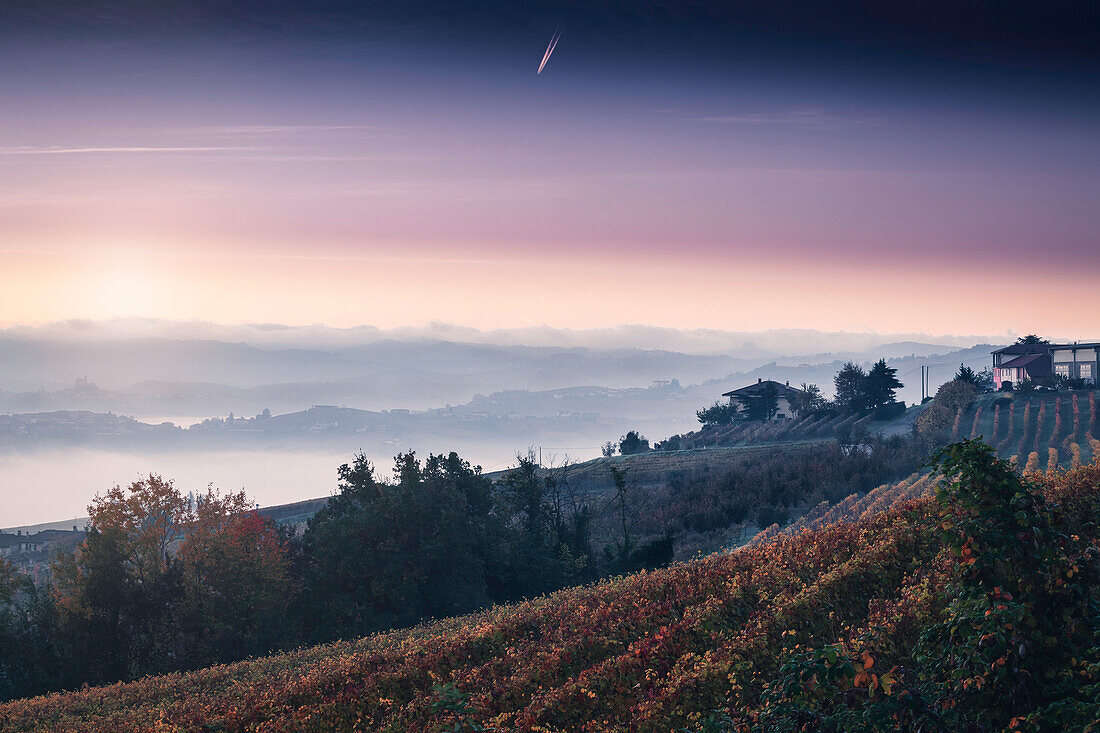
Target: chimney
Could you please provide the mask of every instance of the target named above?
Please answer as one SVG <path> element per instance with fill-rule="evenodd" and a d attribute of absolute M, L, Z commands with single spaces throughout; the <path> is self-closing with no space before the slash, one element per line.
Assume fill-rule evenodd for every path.
<path fill-rule="evenodd" d="M 758 384 L 761 383 L 762 383 L 762 378 L 759 378 L 758 376 Z"/>
<path fill-rule="evenodd" d="M 787 381 L 786 379 L 785 386 L 789 387 L 790 383 L 788 379 Z"/>

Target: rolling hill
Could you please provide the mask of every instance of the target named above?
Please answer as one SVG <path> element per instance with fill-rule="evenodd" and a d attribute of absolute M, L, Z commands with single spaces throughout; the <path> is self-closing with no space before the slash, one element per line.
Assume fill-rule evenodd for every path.
<path fill-rule="evenodd" d="M 966 504 L 937 503 L 927 495 L 930 483 L 883 492 L 877 505 L 834 517 L 832 523 L 766 539 L 749 548 L 563 591 L 529 601 L 406 629 L 197 671 L 7 703 L 0 707 L 0 728 L 6 731 L 465 731 L 681 731 L 792 730 L 778 723 L 799 720 L 809 707 L 833 721 L 848 715 L 893 715 L 896 722 L 917 720 L 929 693 L 947 695 L 934 702 L 946 720 L 967 720 L 968 707 L 993 696 L 994 717 L 1008 723 L 1002 690 L 1029 664 L 1022 650 L 1047 631 L 1016 630 L 1003 613 L 1020 613 L 1062 587 L 1086 600 L 1096 592 L 1100 462 L 1068 473 L 1036 478 L 1050 504 L 1030 502 L 1031 521 L 1049 524 L 1063 545 L 1043 562 L 1049 590 L 1016 588 L 1017 599 L 999 586 L 986 591 L 970 568 L 983 552 L 976 540 L 959 545 L 950 537 L 954 521 L 991 532 L 1017 515 L 975 515 Z M 1073 676 L 1069 686 L 1047 681 L 1043 690 L 1062 690 L 1057 701 L 1014 719 L 1013 729 L 1054 730 L 1044 720 L 1082 729 L 1099 713 L 1100 647 L 1077 647 L 1070 654 L 1056 637 L 1047 637 L 1047 649 L 1039 664 Z M 970 654 L 930 662 L 912 651 L 922 631 L 965 613 L 950 602 L 972 586 L 979 609 L 991 609 L 967 623 L 990 630 Z M 944 688 L 920 683 L 920 674 L 945 677 Z M 968 671 L 963 685 L 949 664 Z M 1017 557 L 1001 546 L 995 557 Z"/>

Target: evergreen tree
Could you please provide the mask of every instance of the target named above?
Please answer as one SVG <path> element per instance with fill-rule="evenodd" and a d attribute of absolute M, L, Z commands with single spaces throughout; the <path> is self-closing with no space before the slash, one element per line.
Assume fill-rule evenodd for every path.
<path fill-rule="evenodd" d="M 872 367 L 866 376 L 864 389 L 866 397 L 866 407 L 872 409 L 894 402 L 896 390 L 904 385 L 896 378 L 897 370 L 888 366 L 885 359 L 880 359 Z"/>
<path fill-rule="evenodd" d="M 394 484 L 378 483 L 368 462 L 360 455 L 353 466 L 340 467 L 341 492 L 310 520 L 302 542 L 305 595 L 301 606 L 305 634 L 317 639 L 361 634 L 381 628 L 413 623 L 422 619 L 471 610 L 486 601 L 486 552 L 492 541 L 485 536 L 487 515 L 491 512 L 489 482 L 455 454 L 430 457 L 423 467 L 412 452 L 395 457 Z"/>
<path fill-rule="evenodd" d="M 976 386 L 980 384 L 981 380 L 978 373 L 964 364 L 960 364 L 959 369 L 954 376 L 953 380 L 967 383 Z"/>
<path fill-rule="evenodd" d="M 839 409 L 845 412 L 861 412 L 869 408 L 867 389 L 867 375 L 861 367 L 853 362 L 849 361 L 844 364 L 834 378 L 834 382 L 836 390 L 835 403 Z"/>

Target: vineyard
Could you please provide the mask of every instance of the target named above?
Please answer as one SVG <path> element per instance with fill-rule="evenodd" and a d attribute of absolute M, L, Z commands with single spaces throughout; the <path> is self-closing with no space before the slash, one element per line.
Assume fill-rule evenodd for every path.
<path fill-rule="evenodd" d="M 867 520 L 894 507 L 932 494 L 937 480 L 935 475 L 930 472 L 916 472 L 898 482 L 883 484 L 862 495 L 853 494 L 834 504 L 824 501 L 784 528 L 774 524 L 764 529 L 749 541 L 749 546 L 759 546 L 779 536 L 794 536 L 805 530 L 818 530 L 831 526 Z"/>
<path fill-rule="evenodd" d="M 673 438 L 674 443 L 682 450 L 729 446 L 789 442 L 799 442 L 832 439 L 845 434 L 858 434 L 871 428 L 872 414 L 837 414 L 827 413 L 822 415 L 810 414 L 795 419 L 740 422 L 719 426 L 706 426 L 697 431 L 690 432 Z"/>
<path fill-rule="evenodd" d="M 1018 631 L 1003 617 L 1038 591 L 1021 585 L 1016 601 L 1001 585 L 974 597 L 986 613 L 971 624 L 1000 624 L 957 661 L 966 678 L 944 669 L 945 684 L 920 692 L 911 652 L 919 632 L 956 611 L 949 598 L 988 565 L 975 538 L 950 539 L 951 527 L 1001 526 L 927 495 L 932 481 L 918 476 L 805 516 L 794 532 L 759 539 L 752 546 L 655 571 L 624 576 L 521 603 L 408 629 L 202 670 L 0 705 L 0 729 L 7 731 L 641 731 L 800 730 L 802 716 L 873 715 L 884 709 L 895 723 L 923 715 L 924 694 L 942 694 L 932 715 L 947 729 L 986 695 L 998 696 L 1023 662 L 1013 655 L 1018 635 L 1033 643 L 1022 620 Z M 1034 478 L 1055 510 L 1040 517 L 1060 532 L 1059 548 L 1039 573 L 1076 599 L 1095 596 L 1099 463 Z M 1100 649 L 1077 648 L 1072 663 L 1052 636 L 1043 662 L 1070 682 L 1041 690 L 1066 690 L 1051 714 L 1079 723 L 1095 713 Z M 1012 718 L 1012 730 L 1058 730 L 1031 714 Z M 1046 506 L 1025 490 L 1010 501 Z"/>
<path fill-rule="evenodd" d="M 609 468 L 614 468 L 627 472 L 633 480 L 640 485 L 648 486 L 666 483 L 670 474 L 685 471 L 719 471 L 733 467 L 747 460 L 760 459 L 776 452 L 776 446 L 736 445 L 705 450 L 653 451 L 631 455 L 594 459 L 554 470 L 555 474 L 581 492 L 604 493 L 610 488 Z M 793 444 L 780 448 L 788 455 L 796 456 L 812 449 L 812 445 Z M 504 473 L 490 475 L 496 477 Z"/>
<path fill-rule="evenodd" d="M 890 487 L 919 467 L 927 449 L 913 441 L 897 440 L 874 441 L 861 450 L 847 450 L 832 439 L 764 445 L 743 445 L 687 451 L 651 451 L 639 454 L 598 459 L 546 469 L 555 480 L 557 490 L 587 501 L 597 509 L 591 514 L 593 540 L 597 546 L 620 540 L 620 518 L 613 494 L 613 469 L 625 477 L 628 500 L 627 512 L 632 533 L 644 542 L 672 533 L 675 537 L 675 557 L 682 560 L 744 543 L 762 528 L 776 523 L 784 524 L 821 504 L 832 505 L 851 495 L 861 496 L 885 484 Z"/>
<path fill-rule="evenodd" d="M 1094 436 L 1098 423 L 1096 391 L 1089 391 L 1026 396 L 982 395 L 967 409 L 957 412 L 951 431 L 951 440 L 980 439 L 994 447 L 1001 458 L 1016 464 L 1027 473 L 1032 475 L 1062 469 L 1079 467 L 1100 457 L 1100 442 Z M 749 542 L 756 544 L 779 535 L 792 535 L 806 528 L 815 529 L 839 522 L 851 522 L 869 517 L 896 503 L 931 495 L 936 483 L 935 476 L 926 471 L 913 473 L 902 481 L 882 484 L 864 494 L 853 494 L 838 503 L 822 502 L 787 527 L 781 528 L 775 524 L 764 529 Z"/>
<path fill-rule="evenodd" d="M 1100 417 L 1097 393 L 1092 390 L 1039 394 L 1029 396 L 1018 393 L 982 395 L 964 412 L 959 413 L 952 428 L 952 440 L 981 437 L 996 449 L 1000 457 L 1014 461 L 1029 471 L 1044 471 L 1057 466 L 1070 467 L 1089 463 L 1100 455 Z"/>

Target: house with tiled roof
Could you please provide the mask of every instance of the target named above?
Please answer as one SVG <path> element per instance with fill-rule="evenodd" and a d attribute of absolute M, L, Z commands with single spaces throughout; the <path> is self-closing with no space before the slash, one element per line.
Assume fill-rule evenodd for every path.
<path fill-rule="evenodd" d="M 748 400 L 770 389 L 774 389 L 777 401 L 777 410 L 773 418 L 777 420 L 790 418 L 796 416 L 799 396 L 805 393 L 801 390 L 790 386 L 789 382 L 781 383 L 771 380 L 758 379 L 756 383 L 725 393 L 721 396 L 729 398 L 730 406 L 740 407 Z"/>
<path fill-rule="evenodd" d="M 1071 344 L 1015 344 L 993 351 L 993 376 L 995 389 L 1009 389 L 1025 380 L 1033 382 L 1048 380 L 1056 376 L 1074 380 L 1081 380 L 1088 385 L 1095 385 L 1100 369 L 1100 342 L 1075 342 Z"/>

